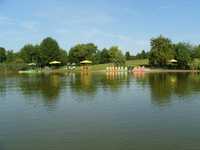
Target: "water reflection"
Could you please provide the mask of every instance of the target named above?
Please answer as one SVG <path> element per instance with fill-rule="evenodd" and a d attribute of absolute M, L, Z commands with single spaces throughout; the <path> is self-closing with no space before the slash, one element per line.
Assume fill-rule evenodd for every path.
<path fill-rule="evenodd" d="M 76 92 L 77 94 L 86 93 L 90 95 L 91 95 L 95 94 L 97 87 L 96 83 L 94 82 L 96 82 L 96 78 L 94 76 L 93 77 L 91 73 L 82 73 L 84 74 L 80 73 L 82 74 L 72 74 L 70 75 L 74 77 L 74 80 L 71 81 L 69 86 L 71 87 L 72 91 L 72 92 Z"/>
<path fill-rule="evenodd" d="M 192 95 L 195 88 L 198 92 L 200 89 L 200 85 L 199 87 L 200 79 L 198 74 L 182 73 L 160 73 L 158 74 L 149 74 L 148 76 L 149 84 L 151 92 L 152 98 L 152 102 L 159 105 L 163 105 L 171 103 L 174 99 L 173 100 L 173 96 L 179 96 L 184 97 Z"/>
<path fill-rule="evenodd" d="M 58 99 L 62 88 L 64 87 L 65 83 L 61 75 L 41 75 L 39 76 L 26 76 L 20 77 L 19 84 L 19 86 L 23 94 L 24 95 L 29 97 L 31 96 L 36 97 L 40 97 L 41 95 L 45 103 L 55 103 Z"/>
<path fill-rule="evenodd" d="M 148 92 L 150 90 L 152 103 L 156 105 L 161 105 L 170 104 L 174 100 L 173 96 L 183 97 L 192 95 L 194 92 L 199 93 L 200 89 L 200 75 L 192 73 L 166 73 L 146 74 L 142 73 L 128 74 L 123 73 L 99 74 L 93 74 L 89 73 L 87 74 L 72 74 L 62 75 L 58 74 L 50 75 L 40 75 L 12 76 L 0 76 L 0 93 L 1 97 L 7 93 L 7 90 L 13 90 L 8 86 L 11 80 L 16 82 L 16 85 L 23 95 L 27 97 L 33 97 L 42 99 L 44 104 L 52 104 L 57 103 L 61 94 L 72 93 L 77 96 L 85 95 L 86 96 L 95 96 L 99 90 L 108 90 L 111 92 L 120 92 L 120 90 L 126 88 L 127 91 L 131 87 L 138 86 L 142 88 L 147 88 Z"/>
<path fill-rule="evenodd" d="M 129 86 L 130 84 L 129 85 L 130 81 L 130 76 L 127 75 L 127 73 L 119 72 L 110 72 L 112 73 L 107 73 L 101 81 L 101 83 L 105 89 L 109 89 L 113 92 L 118 92 L 120 89 L 122 85 L 126 85 Z"/>
<path fill-rule="evenodd" d="M 69 86 L 70 86 L 73 92 L 76 92 L 76 94 L 82 94 L 91 95 L 95 95 L 98 90 L 98 88 L 107 89 L 108 89 L 114 92 L 115 91 L 119 90 L 123 84 L 127 84 L 128 86 L 129 80 L 129 76 L 128 78 L 127 74 L 97 74 L 85 73 L 83 74 L 74 74 L 74 80 L 71 81 Z"/>
<path fill-rule="evenodd" d="M 0 94 L 1 98 L 3 96 L 5 96 L 6 90 L 6 80 L 4 76 L 0 78 Z"/>
<path fill-rule="evenodd" d="M 15 75 L 10 74 L 6 75 L 4 74 L 0 74 L 0 98 L 5 97 L 7 92 L 7 89 L 12 88 L 10 87 L 14 86 L 14 82 L 15 84 L 17 80 Z"/>

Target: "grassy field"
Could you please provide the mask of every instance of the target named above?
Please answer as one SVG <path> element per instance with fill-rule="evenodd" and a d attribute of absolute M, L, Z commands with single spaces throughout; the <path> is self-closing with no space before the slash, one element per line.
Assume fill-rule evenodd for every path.
<path fill-rule="evenodd" d="M 28 68 L 27 64 L 23 63 L 24 64 L 10 63 L 4 63 L 0 64 L 0 74 L 3 73 L 7 72 L 8 73 L 18 72 L 19 70 L 28 69 Z"/>
<path fill-rule="evenodd" d="M 144 65 L 148 65 L 148 59 L 143 59 L 139 60 L 134 60 L 126 61 L 126 64 L 124 65 L 129 66 L 135 66 Z M 107 66 L 111 66 L 113 64 L 99 64 L 97 65 L 92 65 L 91 68 L 92 71 L 98 71 L 105 70 Z"/>
<path fill-rule="evenodd" d="M 135 66 L 144 65 L 148 65 L 149 62 L 148 59 L 141 59 L 139 60 L 131 60 L 126 62 L 126 66 Z"/>
<path fill-rule="evenodd" d="M 20 70 L 29 70 L 27 65 L 25 64 L 21 65 L 23 64 L 18 65 L 14 64 L 1 64 L 0 67 L 0 72 L 3 73 L 7 72 L 7 73 L 9 72 L 14 73 L 19 71 Z M 147 65 L 148 63 L 148 59 L 142 59 L 140 60 L 134 60 L 126 61 L 125 67 L 126 66 L 132 66 Z M 102 71 L 106 70 L 106 67 L 111 66 L 112 66 L 111 62 L 110 64 L 104 64 L 92 65 L 90 66 L 91 70 L 91 71 L 95 72 Z M 66 66 L 64 66 L 58 69 L 54 69 L 53 72 L 64 73 L 66 72 Z M 79 72 L 80 71 L 80 67 L 77 67 L 75 71 Z M 45 72 L 45 70 L 41 70 L 44 72 Z M 27 69 L 24 69 L 25 68 Z"/>
<path fill-rule="evenodd" d="M 24 65 L 6 64 L 1 64 L 0 67 L 0 73 L 6 73 L 12 72 L 14 73 L 19 71 L 20 70 L 25 70 L 22 68 L 26 68 L 27 66 L 28 65 Z M 139 66 L 143 65 L 144 66 L 148 65 L 149 62 L 148 59 L 140 59 L 138 60 L 132 60 L 126 61 L 125 67 L 126 66 L 133 66 L 131 67 Z M 114 65 L 110 63 L 111 64 L 105 64 L 91 65 L 90 67 L 92 72 L 101 72 L 106 70 L 106 67 Z M 39 70 L 43 73 L 66 73 L 67 71 L 66 66 L 65 66 L 47 71 L 44 69 Z M 193 68 L 196 69 L 200 70 L 200 61 L 199 59 L 196 59 L 190 64 L 195 67 Z M 150 69 L 154 72 L 158 72 L 169 71 L 169 69 L 157 68 L 152 68 Z M 80 67 L 78 67 L 73 71 L 76 72 L 81 72 Z M 177 71 L 173 69 L 172 71 Z M 178 70 L 178 71 L 182 71 L 180 70 L 182 69 Z"/>

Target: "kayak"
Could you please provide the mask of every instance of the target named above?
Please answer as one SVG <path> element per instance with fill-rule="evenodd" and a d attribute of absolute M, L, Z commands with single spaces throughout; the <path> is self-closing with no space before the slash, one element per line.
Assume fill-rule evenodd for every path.
<path fill-rule="evenodd" d="M 17 73 L 22 74 L 32 74 L 41 73 L 41 71 L 35 70 L 23 70 L 22 72 L 22 70 Z"/>

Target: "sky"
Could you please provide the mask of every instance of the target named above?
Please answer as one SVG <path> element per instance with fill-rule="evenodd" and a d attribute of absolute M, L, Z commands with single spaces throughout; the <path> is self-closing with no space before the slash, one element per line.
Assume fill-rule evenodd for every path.
<path fill-rule="evenodd" d="M 0 47 L 3 47 L 17 51 L 27 43 L 38 44 L 46 37 L 51 37 L 57 40 L 61 47 L 67 50 L 76 44 L 81 43 L 88 43 L 92 42 L 98 45 L 99 48 L 109 47 L 115 45 L 119 46 L 124 52 L 129 51 L 134 54 L 143 50 L 150 50 L 150 39 L 162 35 L 168 37 L 175 42 L 181 41 L 190 42 L 193 44 L 200 44 L 200 36 L 198 35 L 200 32 L 200 10 L 199 8 L 200 4 L 199 0 L 135 0 L 0 0 Z"/>

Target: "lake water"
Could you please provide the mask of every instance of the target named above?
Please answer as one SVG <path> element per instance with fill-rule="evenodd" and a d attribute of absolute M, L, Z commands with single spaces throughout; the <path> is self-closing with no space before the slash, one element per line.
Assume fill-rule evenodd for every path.
<path fill-rule="evenodd" d="M 79 74 L 57 75 L 22 75 L 18 76 L 14 75 L 0 76 L 0 150 L 200 150 L 200 74 L 176 73 L 157 73 L 155 74 L 136 74 L 132 75 L 122 74 Z"/>

